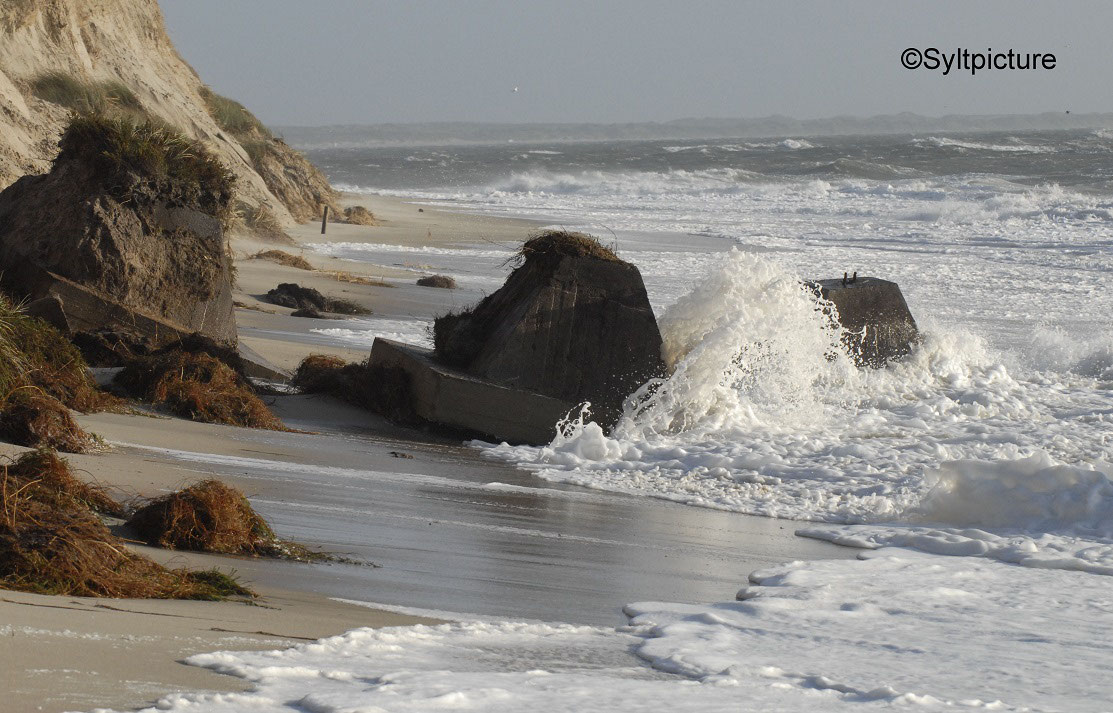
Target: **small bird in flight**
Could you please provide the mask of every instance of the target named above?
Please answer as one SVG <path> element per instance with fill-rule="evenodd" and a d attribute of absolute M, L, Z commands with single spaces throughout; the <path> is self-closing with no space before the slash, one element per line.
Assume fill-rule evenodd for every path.
<path fill-rule="evenodd" d="M 519 88 L 520 87 L 516 86 L 512 89 L 513 93 L 517 93 L 519 92 Z"/>

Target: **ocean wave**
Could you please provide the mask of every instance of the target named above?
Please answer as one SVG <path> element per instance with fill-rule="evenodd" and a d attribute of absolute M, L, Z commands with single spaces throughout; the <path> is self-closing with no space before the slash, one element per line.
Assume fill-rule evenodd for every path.
<path fill-rule="evenodd" d="M 460 247 L 443 247 L 423 245 L 417 246 L 354 242 L 333 242 L 331 243 L 309 243 L 304 246 L 322 255 L 339 256 L 350 254 L 360 254 L 364 255 L 378 253 L 390 254 L 395 253 L 414 253 L 430 255 L 446 255 L 476 257 L 492 257 L 504 259 L 513 253 L 513 249 L 488 249 Z"/>
<path fill-rule="evenodd" d="M 604 195 L 645 196 L 678 191 L 689 193 L 724 192 L 739 191 L 743 182 L 759 179 L 760 175 L 740 169 L 708 169 L 696 171 L 675 170 L 662 172 L 623 172 L 589 171 L 574 174 L 544 171 L 515 172 L 505 179 L 489 186 L 488 190 L 494 195 L 518 193 L 568 195 L 577 194 Z"/>
<path fill-rule="evenodd" d="M 803 139 L 786 138 L 780 141 L 760 142 L 754 142 L 745 144 L 746 148 L 762 150 L 787 150 L 792 151 L 817 148 L 816 144 Z"/>
<path fill-rule="evenodd" d="M 923 147 L 950 148 L 964 150 L 1018 153 L 1052 153 L 1058 151 L 1055 147 L 1043 145 L 1035 145 L 1019 143 L 1019 139 L 1009 138 L 1016 143 L 1002 144 L 991 144 L 972 141 L 967 141 L 945 137 L 930 136 L 925 138 L 917 138 L 912 140 L 912 144 Z"/>
<path fill-rule="evenodd" d="M 920 171 L 912 168 L 891 164 L 846 158 L 841 158 L 834 161 L 800 169 L 798 174 L 805 175 L 825 175 L 880 180 L 912 178 L 923 175 Z"/>
<path fill-rule="evenodd" d="M 905 547 L 939 555 L 983 557 L 1035 568 L 1082 571 L 1094 574 L 1113 575 L 1113 464 L 1068 465 L 1057 462 L 1040 450 L 1028 458 L 987 461 L 965 460 L 945 462 L 925 475 L 926 492 L 918 504 L 905 514 L 904 523 L 842 527 L 812 526 L 799 529 L 799 535 L 862 548 Z"/>
<path fill-rule="evenodd" d="M 839 326 L 826 320 L 815 299 L 795 275 L 762 256 L 734 251 L 685 297 L 677 301 L 660 318 L 667 360 L 675 367 L 670 378 L 649 383 L 629 399 L 621 422 L 608 434 L 585 413 L 563 424 L 555 440 L 544 448 L 481 446 L 492 456 L 515 461 L 554 481 L 656 497 L 702 506 L 761 515 L 843 523 L 865 523 L 898 520 L 920 504 L 931 486 L 923 476 L 942 462 L 959 459 L 1003 460 L 1020 458 L 1043 448 L 1062 463 L 1113 460 L 1113 441 L 1101 435 L 1109 426 L 1109 401 L 1087 378 L 1071 372 L 1042 371 L 1014 373 L 985 341 L 958 329 L 925 326 L 921 342 L 907 358 L 878 370 L 857 370 L 842 350 Z"/>

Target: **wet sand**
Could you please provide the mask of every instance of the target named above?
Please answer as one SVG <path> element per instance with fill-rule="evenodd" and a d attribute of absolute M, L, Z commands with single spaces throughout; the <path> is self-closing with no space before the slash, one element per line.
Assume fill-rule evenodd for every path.
<path fill-rule="evenodd" d="M 236 569 L 249 580 L 282 568 L 284 585 L 346 599 L 484 615 L 610 625 L 626 623 L 620 607 L 631 601 L 648 599 L 696 603 L 732 599 L 754 569 L 790 560 L 854 556 L 856 551 L 794 536 L 791 522 L 710 510 L 664 501 L 550 484 L 532 473 L 482 457 L 476 449 L 399 430 L 325 397 L 286 396 L 275 398 L 276 409 L 291 426 L 316 430 L 316 434 L 279 433 L 193 424 L 154 433 L 130 417 L 107 414 L 82 418 L 84 426 L 119 444 L 117 457 L 182 474 L 209 473 L 244 490 L 280 535 L 373 562 L 381 567 L 245 562 Z M 306 401 L 315 401 L 318 413 L 330 413 L 330 421 L 294 416 L 307 413 Z M 140 477 L 128 477 L 130 488 L 150 490 Z"/>

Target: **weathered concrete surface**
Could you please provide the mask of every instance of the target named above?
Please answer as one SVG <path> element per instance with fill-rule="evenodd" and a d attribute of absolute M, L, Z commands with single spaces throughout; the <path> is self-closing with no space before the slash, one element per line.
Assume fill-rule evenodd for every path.
<path fill-rule="evenodd" d="M 900 358 L 908 354 L 919 337 L 917 326 L 898 285 L 893 282 L 871 277 L 856 277 L 852 279 L 821 280 L 811 284 L 821 297 L 833 303 L 838 313 L 838 319 L 844 330 L 844 344 L 860 366 L 880 367 L 891 360 Z"/>
<path fill-rule="evenodd" d="M 256 351 L 241 342 L 237 344 L 237 351 L 243 362 L 244 374 L 249 377 L 281 382 L 287 382 L 292 377 L 290 372 L 275 365 Z"/>
<path fill-rule="evenodd" d="M 575 404 L 526 390 L 495 383 L 434 361 L 432 350 L 378 338 L 373 343 L 370 359 L 370 367 L 395 367 L 403 369 L 410 377 L 411 403 L 416 414 L 426 420 L 512 443 L 548 444 L 556 434 L 556 424 L 572 410 Z"/>
<path fill-rule="evenodd" d="M 593 419 L 608 429 L 621 416 L 623 400 L 649 379 L 667 373 L 661 354 L 662 338 L 639 271 L 587 236 L 554 231 L 530 238 L 523 247 L 523 261 L 500 289 L 480 302 L 471 312 L 439 319 L 435 329 L 438 358 L 498 384 L 543 394 L 574 404 L 591 402 Z"/>

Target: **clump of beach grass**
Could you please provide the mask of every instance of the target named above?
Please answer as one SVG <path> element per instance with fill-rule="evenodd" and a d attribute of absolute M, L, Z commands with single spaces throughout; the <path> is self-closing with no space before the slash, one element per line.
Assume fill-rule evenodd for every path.
<path fill-rule="evenodd" d="M 0 295 L 0 437 L 9 442 L 30 447 L 45 446 L 68 452 L 85 452 L 96 447 L 97 440 L 81 428 L 70 414 L 70 409 L 88 412 L 118 407 L 120 401 L 100 390 L 94 382 L 80 353 L 58 330 L 40 319 L 23 314 L 7 299 Z"/>
<path fill-rule="evenodd" d="M 193 572 L 183 569 L 171 570 L 129 550 L 123 540 L 113 535 L 90 506 L 106 511 L 117 506 L 95 486 L 85 486 L 73 476 L 66 461 L 43 452 L 31 452 L 0 468 L 0 587 L 43 594 L 75 596 L 134 598 L 224 599 L 232 596 L 251 597 L 255 595 L 229 576 L 215 571 Z"/>
<path fill-rule="evenodd" d="M 602 244 L 596 237 L 582 233 L 563 230 L 548 229 L 532 233 L 515 254 L 507 261 L 516 268 L 532 263 L 553 263 L 564 257 L 586 257 L 615 262 L 621 261 L 613 249 Z"/>
<path fill-rule="evenodd" d="M 433 275 L 420 278 L 416 281 L 416 285 L 444 289 L 456 289 L 457 285 L 455 279 L 449 276 L 439 275 Z"/>
<path fill-rule="evenodd" d="M 299 365 L 290 383 L 303 393 L 326 394 L 378 413 L 395 422 L 414 426 L 423 425 L 422 419 L 414 412 L 410 398 L 411 388 L 409 374 L 399 367 L 372 366 L 369 359 L 359 363 L 349 363 L 332 355 L 313 354 L 305 358 Z"/>
<path fill-rule="evenodd" d="M 68 462 L 50 448 L 40 448 L 24 453 L 5 467 L 7 476 L 21 487 L 33 489 L 32 495 L 39 500 L 56 504 L 62 501 L 71 499 L 95 512 L 114 517 L 124 517 L 124 507 L 110 496 L 103 486 L 81 480 L 75 476 Z"/>
<path fill-rule="evenodd" d="M 347 365 L 346 361 L 336 356 L 320 354 L 311 354 L 300 362 L 290 382 L 295 388 L 304 393 L 330 393 L 335 392 L 338 386 L 337 379 L 343 368 Z"/>
<path fill-rule="evenodd" d="M 289 253 L 281 250 L 273 249 L 258 252 L 250 256 L 249 259 L 258 260 L 266 260 L 290 267 L 310 271 L 314 269 L 312 265 L 302 256 Z"/>
<path fill-rule="evenodd" d="M 238 139 L 248 136 L 257 135 L 267 139 L 273 138 L 268 128 L 244 106 L 239 102 L 216 93 L 207 87 L 202 87 L 201 94 L 210 115 L 220 128 L 228 132 Z"/>
<path fill-rule="evenodd" d="M 11 443 L 28 447 L 48 447 L 71 453 L 85 453 L 96 448 L 97 440 L 78 425 L 66 407 L 60 402 L 31 387 L 24 387 L 8 395 L 0 408 L 0 438 Z"/>
<path fill-rule="evenodd" d="M 131 395 L 147 401 L 176 415 L 196 421 L 277 430 L 286 430 L 281 422 L 255 393 L 248 382 L 226 363 L 208 353 L 175 350 L 136 359 L 115 376 L 114 383 Z"/>
<path fill-rule="evenodd" d="M 217 159 L 198 143 L 162 125 L 148 121 L 137 122 L 129 119 L 86 114 L 73 117 L 60 140 L 60 152 L 55 162 L 77 159 L 94 167 L 97 177 L 107 182 L 119 198 L 128 199 L 138 184 L 146 181 L 171 182 L 188 198 L 196 201 L 211 214 L 224 220 L 228 220 L 234 185 L 234 175 Z"/>
<path fill-rule="evenodd" d="M 343 212 L 343 222 L 354 225 L 369 226 L 376 226 L 378 222 L 374 214 L 365 207 L 356 205 L 345 208 Z"/>
<path fill-rule="evenodd" d="M 463 367 L 469 365 L 481 350 L 485 342 L 486 332 L 482 325 L 477 324 L 474 318 L 474 308 L 465 308 L 458 311 L 447 313 L 436 318 L 433 325 L 434 354 L 442 362 L 449 365 Z"/>
<path fill-rule="evenodd" d="M 8 344 L 19 354 L 23 380 L 71 409 L 83 412 L 101 411 L 119 405 L 119 400 L 100 389 L 95 382 L 80 351 L 57 329 L 43 320 L 23 314 L 0 297 L 0 318 L 7 327 Z"/>
<path fill-rule="evenodd" d="M 175 492 L 149 501 L 137 510 L 127 522 L 127 526 L 150 545 L 171 549 L 254 556 L 278 557 L 305 561 L 327 558 L 324 554 L 312 552 L 302 545 L 279 539 L 268 524 L 252 507 L 243 492 L 214 479 L 207 479 Z"/>

